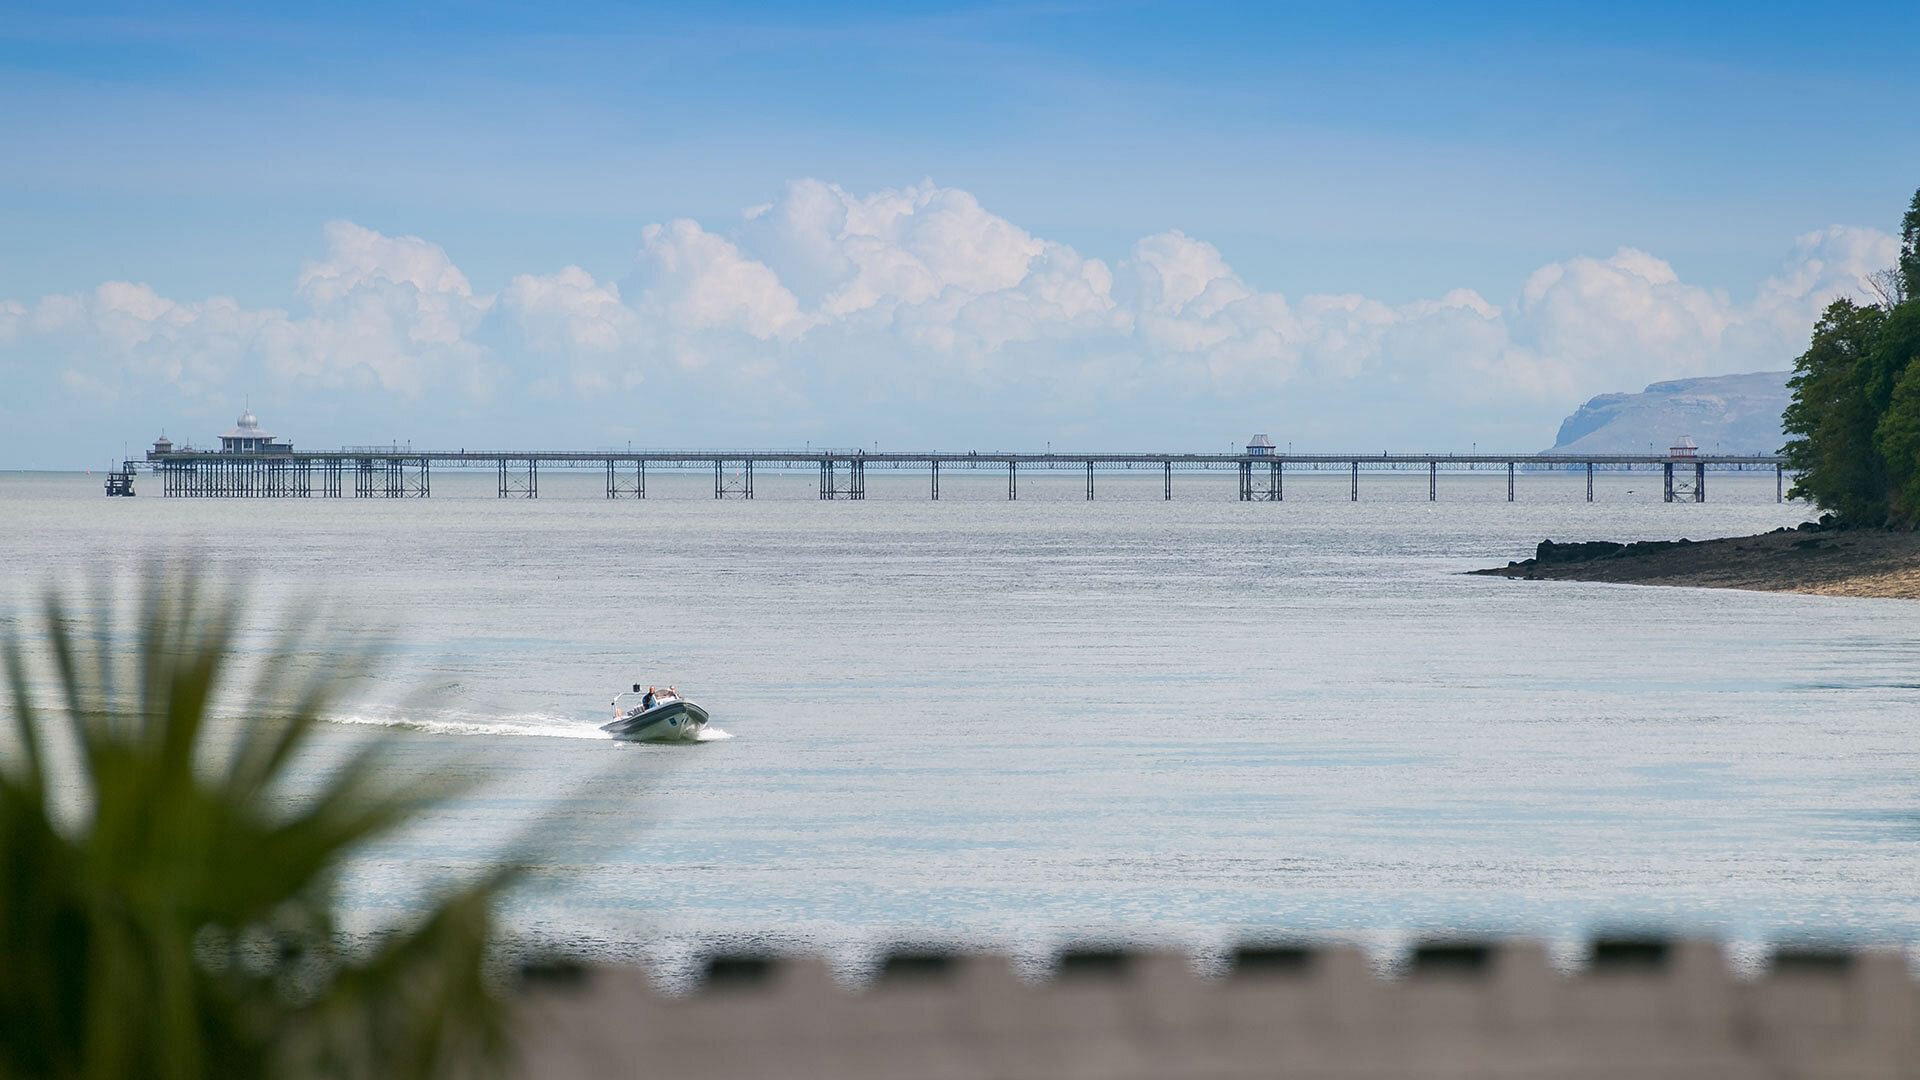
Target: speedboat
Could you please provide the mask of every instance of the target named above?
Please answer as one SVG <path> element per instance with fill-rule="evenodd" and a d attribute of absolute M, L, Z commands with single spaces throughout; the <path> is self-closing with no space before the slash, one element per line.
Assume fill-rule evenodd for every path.
<path fill-rule="evenodd" d="M 709 721 L 708 713 L 700 706 L 670 690 L 653 693 L 651 704 L 636 683 L 631 692 L 619 694 L 612 702 L 614 719 L 600 728 L 619 739 L 637 741 L 696 742 Z"/>

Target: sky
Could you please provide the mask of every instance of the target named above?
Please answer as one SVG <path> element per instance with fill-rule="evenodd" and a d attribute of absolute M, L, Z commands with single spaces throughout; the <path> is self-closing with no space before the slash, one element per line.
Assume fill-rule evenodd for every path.
<path fill-rule="evenodd" d="M 207 445 L 246 407 L 303 450 L 410 440 L 416 447 L 768 447 L 1224 449 L 1259 431 L 1302 450 L 1542 449 L 1582 400 L 1664 379 L 1788 368 L 1822 306 L 1894 260 L 1894 229 L 1920 179 L 1919 5 L 1862 3 L 1831 14 L 1804 5 L 1147 3 L 554 5 L 72 5 L 13 0 L 0 24 L 0 468 L 97 468 L 166 434 Z"/>

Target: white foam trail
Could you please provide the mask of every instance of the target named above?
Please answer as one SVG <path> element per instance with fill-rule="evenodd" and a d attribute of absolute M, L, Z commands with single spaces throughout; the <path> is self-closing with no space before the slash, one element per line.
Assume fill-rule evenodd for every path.
<path fill-rule="evenodd" d="M 696 738 L 695 742 L 703 742 L 727 740 L 735 737 L 730 733 L 711 726 L 703 727 Z"/>
<path fill-rule="evenodd" d="M 528 713 L 494 717 L 454 716 L 432 717 L 368 714 L 353 714 L 328 717 L 331 723 L 380 727 L 443 735 L 481 735 L 584 739 L 611 739 L 611 735 L 600 730 L 596 722 L 558 714 Z"/>

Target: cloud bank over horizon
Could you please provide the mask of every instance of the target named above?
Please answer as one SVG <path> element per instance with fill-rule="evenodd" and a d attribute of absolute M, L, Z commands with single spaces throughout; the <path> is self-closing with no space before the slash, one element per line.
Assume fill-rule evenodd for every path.
<path fill-rule="evenodd" d="M 357 402 L 382 401 L 417 440 L 548 437 L 577 445 L 832 441 L 957 446 L 972 437 L 1106 447 L 1209 445 L 1258 429 L 1297 432 L 1294 442 L 1339 450 L 1375 445 L 1544 447 L 1560 419 L 1587 397 L 1669 379 L 1781 368 L 1802 350 L 1817 312 L 1835 296 L 1864 294 L 1863 276 L 1896 260 L 1896 239 L 1875 229 L 1839 224 L 1786 240 L 1780 266 L 1746 299 L 1682 279 L 1656 254 L 1625 247 L 1605 256 L 1574 255 L 1540 267 L 1500 298 L 1461 288 L 1398 305 L 1355 293 L 1286 296 L 1246 281 L 1209 242 L 1176 230 L 1144 236 L 1113 261 L 1086 255 L 985 209 L 970 192 L 929 182 L 862 193 L 803 179 L 724 225 L 677 219 L 644 227 L 632 267 L 616 279 L 599 279 L 577 266 L 515 276 L 494 292 L 480 291 L 437 243 L 338 220 L 324 226 L 322 254 L 300 266 L 286 308 L 248 308 L 226 297 L 171 298 L 144 284 L 112 280 L 85 292 L 0 301 L 0 378 L 30 390 L 0 412 L 11 421 L 106 411 L 128 423 L 219 414 L 240 398 L 327 414 L 326 429 L 351 432 Z M 636 408 L 673 406 L 688 421 L 667 431 L 635 418 Z"/>

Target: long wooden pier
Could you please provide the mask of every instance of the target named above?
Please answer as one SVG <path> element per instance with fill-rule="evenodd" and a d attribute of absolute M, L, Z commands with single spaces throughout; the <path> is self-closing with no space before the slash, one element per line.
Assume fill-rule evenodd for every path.
<path fill-rule="evenodd" d="M 924 472 L 929 498 L 938 501 L 943 470 L 1004 470 L 1008 500 L 1018 499 L 1022 469 L 1084 472 L 1085 499 L 1095 498 L 1097 473 L 1160 472 L 1164 499 L 1172 500 L 1175 471 L 1236 470 L 1240 501 L 1284 501 L 1287 472 L 1347 472 L 1350 500 L 1360 500 L 1362 472 L 1427 472 L 1430 500 L 1438 501 L 1440 474 L 1505 469 L 1508 502 L 1517 501 L 1518 474 L 1585 472 L 1587 501 L 1593 501 L 1595 471 L 1661 470 L 1664 501 L 1706 501 L 1708 472 L 1773 470 L 1777 500 L 1785 500 L 1785 460 L 1777 455 L 1676 454 L 1226 453 L 789 450 L 479 450 L 431 451 L 384 447 L 311 452 L 245 453 L 197 451 L 154 452 L 124 464 L 128 473 L 142 467 L 156 474 L 165 497 L 264 498 L 344 498 L 429 498 L 435 469 L 488 470 L 496 474 L 498 498 L 537 498 L 542 469 L 602 469 L 607 499 L 646 498 L 649 469 L 712 469 L 714 499 L 753 498 L 755 471 L 817 471 L 821 500 L 863 500 L 870 468 Z"/>

